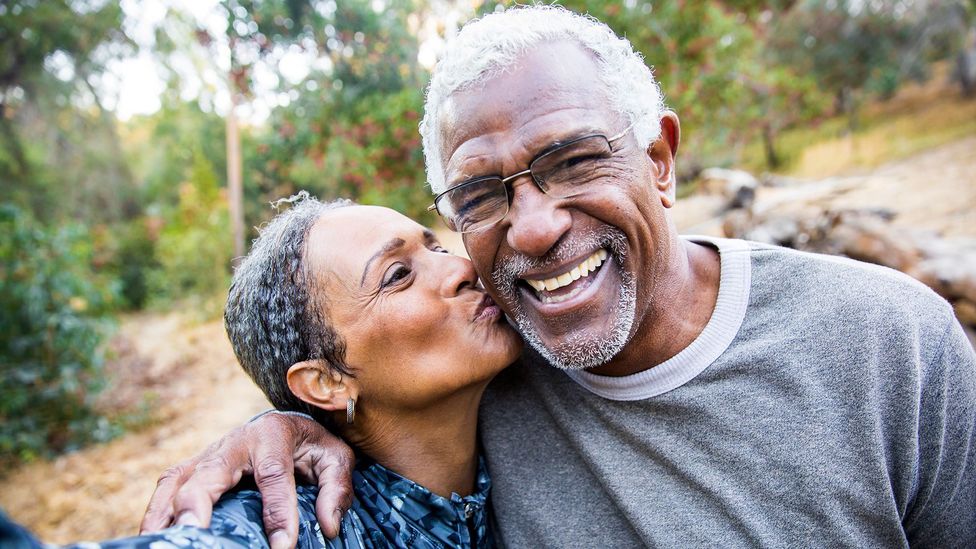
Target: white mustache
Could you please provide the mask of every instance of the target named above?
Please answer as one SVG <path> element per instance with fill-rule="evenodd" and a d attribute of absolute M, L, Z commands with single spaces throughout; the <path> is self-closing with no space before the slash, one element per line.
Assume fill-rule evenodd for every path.
<path fill-rule="evenodd" d="M 605 248 L 620 261 L 626 257 L 626 237 L 622 231 L 613 227 L 604 226 L 598 230 L 593 230 L 586 233 L 574 235 L 569 239 L 559 242 L 557 246 L 542 257 L 532 257 L 517 253 L 503 259 L 495 266 L 491 276 L 496 289 L 504 298 L 509 300 L 515 297 L 517 281 L 527 272 L 545 270 L 581 257 L 601 248 Z"/>

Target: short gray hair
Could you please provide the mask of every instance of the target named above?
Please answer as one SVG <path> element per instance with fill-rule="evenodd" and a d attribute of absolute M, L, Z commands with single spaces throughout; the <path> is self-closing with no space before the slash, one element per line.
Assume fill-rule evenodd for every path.
<path fill-rule="evenodd" d="M 559 6 L 516 6 L 499 13 L 493 13 L 465 24 L 454 40 L 448 43 L 443 57 L 436 66 L 427 91 L 424 110 L 425 114 L 420 125 L 429 186 L 434 193 L 443 191 L 446 186 L 438 125 L 441 107 L 450 96 L 501 74 L 531 48 L 542 43 L 564 40 L 573 41 L 594 55 L 600 70 L 596 76 L 604 85 L 612 107 L 633 124 L 633 131 L 639 145 L 644 148 L 660 136 L 660 119 L 665 107 L 660 89 L 650 69 L 628 40 L 618 37 L 609 27 L 590 16 L 577 14 Z"/>
<path fill-rule="evenodd" d="M 349 199 L 323 203 L 303 192 L 293 197 L 279 202 L 291 202 L 293 207 L 278 215 L 263 228 L 248 254 L 235 269 L 224 313 L 225 327 L 239 363 L 277 409 L 307 412 L 321 421 L 327 421 L 326 415 L 320 410 L 306 403 L 293 394 L 287 385 L 287 371 L 293 364 L 307 360 L 320 359 L 335 371 L 346 373 L 344 342 L 331 324 L 326 313 L 324 296 L 313 286 L 314 277 L 307 268 L 306 242 L 311 229 L 323 213 L 353 204 Z"/>

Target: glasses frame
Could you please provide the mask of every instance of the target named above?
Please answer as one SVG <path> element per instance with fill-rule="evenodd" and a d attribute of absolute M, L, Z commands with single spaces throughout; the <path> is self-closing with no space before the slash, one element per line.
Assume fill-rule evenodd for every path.
<path fill-rule="evenodd" d="M 633 128 L 634 124 L 630 124 L 618 134 L 608 137 L 603 134 L 591 134 L 578 137 L 565 142 L 551 145 L 541 152 L 528 163 L 528 168 L 514 174 L 504 177 L 493 175 L 477 177 L 457 184 L 436 195 L 432 204 L 427 207 L 426 211 L 436 211 L 446 226 L 454 232 L 461 234 L 479 231 L 491 227 L 504 219 L 508 213 L 508 205 L 504 214 L 497 220 L 487 225 L 466 231 L 460 231 L 452 227 L 445 216 L 440 212 L 437 206 L 438 199 L 457 189 L 482 182 L 486 180 L 498 180 L 502 185 L 506 198 L 506 204 L 511 204 L 510 182 L 525 175 L 530 175 L 533 182 L 541 193 L 548 195 L 546 183 L 538 178 L 532 170 L 532 166 L 539 160 L 581 141 L 597 137 L 602 137 L 606 140 L 610 148 L 610 153 L 614 152 L 613 143 L 621 139 Z"/>

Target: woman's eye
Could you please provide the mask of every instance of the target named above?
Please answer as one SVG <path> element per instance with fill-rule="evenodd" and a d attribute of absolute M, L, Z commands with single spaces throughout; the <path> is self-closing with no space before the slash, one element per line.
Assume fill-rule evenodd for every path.
<path fill-rule="evenodd" d="M 438 245 L 433 248 L 433 251 L 440 253 L 450 254 L 451 252 L 441 246 Z"/>
<path fill-rule="evenodd" d="M 410 273 L 410 269 L 403 265 L 398 265 L 390 271 L 383 283 L 384 287 L 391 285 L 407 277 Z"/>

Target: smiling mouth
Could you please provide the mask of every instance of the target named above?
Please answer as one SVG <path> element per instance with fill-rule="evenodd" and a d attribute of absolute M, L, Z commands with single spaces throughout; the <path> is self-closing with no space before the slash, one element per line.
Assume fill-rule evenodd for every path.
<path fill-rule="evenodd" d="M 585 289 L 590 283 L 577 283 L 581 279 L 585 279 L 597 272 L 609 256 L 607 249 L 601 248 L 596 251 L 576 265 L 568 267 L 565 271 L 543 279 L 533 279 L 523 278 L 522 281 L 532 288 L 536 297 L 544 304 L 554 304 L 563 302 L 573 298 Z"/>

